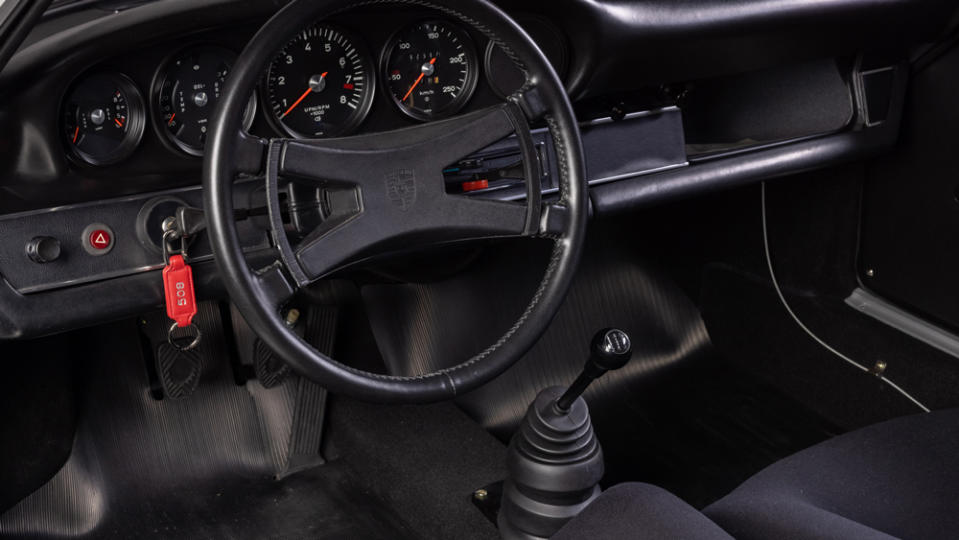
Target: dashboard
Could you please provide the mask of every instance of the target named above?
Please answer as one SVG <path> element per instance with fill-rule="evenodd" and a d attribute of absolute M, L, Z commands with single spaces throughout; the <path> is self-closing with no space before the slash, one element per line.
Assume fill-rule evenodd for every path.
<path fill-rule="evenodd" d="M 351 135 L 368 130 L 394 129 L 410 123 L 431 121 L 490 104 L 520 88 L 524 74 L 489 41 L 455 22 L 424 12 L 411 11 L 391 20 L 389 28 L 370 23 L 370 18 L 345 17 L 337 21 L 311 24 L 293 33 L 287 44 L 276 53 L 244 115 L 244 127 L 264 137 L 320 138 Z M 81 172 L 112 165 L 134 157 L 149 129 L 169 151 L 170 159 L 202 156 L 207 125 L 243 40 L 249 37 L 249 31 L 195 35 L 186 46 L 178 43 L 137 52 L 93 67 L 78 75 L 65 92 L 60 106 L 62 140 L 72 162 Z M 559 31 L 544 19 L 525 19 L 538 36 L 562 73 L 567 48 Z M 148 145 L 140 159 L 150 158 Z"/>
<path fill-rule="evenodd" d="M 603 215 L 882 152 L 896 138 L 906 77 L 903 50 L 939 35 L 953 5 L 937 0 L 892 1 L 836 0 L 825 5 L 797 3 L 789 10 L 770 9 L 763 1 L 628 2 L 620 0 L 504 1 L 498 3 L 531 35 L 564 81 L 581 124 L 593 213 Z M 31 35 L 0 75 L 0 336 L 32 335 L 128 314 L 158 304 L 162 298 L 155 272 L 163 263 L 158 240 L 162 219 L 179 206 L 202 206 L 202 159 L 206 128 L 220 92 L 245 45 L 284 0 L 116 0 L 50 14 Z M 478 110 L 497 103 L 524 83 L 524 74 L 484 35 L 429 9 L 393 5 L 359 7 L 323 21 L 303 21 L 273 58 L 243 114 L 249 133 L 264 138 L 340 137 L 398 129 Z M 476 196 L 515 200 L 525 196 L 515 176 L 516 145 L 506 140 L 450 166 L 448 180 L 455 189 Z M 257 210 L 264 206 L 262 182 L 247 177 L 236 184 L 236 206 L 250 213 L 237 227 L 250 258 L 269 257 L 272 243 Z M 201 240 L 191 248 L 200 289 L 217 293 L 210 247 Z M 542 130 L 534 130 L 545 197 L 556 190 L 551 143 Z M 723 12 L 724 17 L 696 18 L 704 12 Z M 56 305 L 83 305 L 65 314 Z M 122 282 L 124 298 L 109 293 Z"/>

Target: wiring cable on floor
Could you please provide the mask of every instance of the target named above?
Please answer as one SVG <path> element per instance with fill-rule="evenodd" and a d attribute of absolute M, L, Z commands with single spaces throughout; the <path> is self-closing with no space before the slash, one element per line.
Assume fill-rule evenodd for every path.
<path fill-rule="evenodd" d="M 815 341 L 824 348 L 842 360 L 864 372 L 871 373 L 871 370 L 838 351 L 820 338 L 805 325 L 791 308 L 782 291 L 775 274 L 770 253 L 768 234 L 766 200 L 766 182 L 761 182 L 762 210 L 762 227 L 765 255 L 769 273 L 773 286 L 781 302 L 788 313 L 798 326 Z M 885 376 L 879 374 L 878 378 L 902 395 L 925 412 L 931 412 L 926 406 Z"/>

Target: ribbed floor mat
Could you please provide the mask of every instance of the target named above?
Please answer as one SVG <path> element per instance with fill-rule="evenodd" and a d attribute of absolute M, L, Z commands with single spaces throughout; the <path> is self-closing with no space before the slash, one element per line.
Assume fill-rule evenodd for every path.
<path fill-rule="evenodd" d="M 0 517 L 0 535 L 6 537 L 133 538 L 405 538 L 414 536 L 400 517 L 359 482 L 346 463 L 331 463 L 277 480 L 290 466 L 285 461 L 292 431 L 277 428 L 289 424 L 295 413 L 299 381 L 296 377 L 268 391 L 255 382 L 237 387 L 230 371 L 218 318 L 209 309 L 197 321 L 206 335 L 199 355 L 204 359 L 198 387 L 185 399 L 153 399 L 134 323 L 124 323 L 103 327 L 95 349 L 76 354 L 86 376 L 78 429 L 70 459 L 53 479 Z"/>

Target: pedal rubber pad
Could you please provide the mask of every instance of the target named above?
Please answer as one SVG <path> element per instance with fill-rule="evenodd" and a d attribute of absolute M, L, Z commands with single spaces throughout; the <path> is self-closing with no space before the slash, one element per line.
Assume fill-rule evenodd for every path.
<path fill-rule="evenodd" d="M 157 349 L 157 373 L 165 396 L 172 399 L 177 399 L 187 397 L 195 391 L 198 385 L 202 368 L 202 358 L 196 350 L 181 351 L 166 343 L 161 343 Z"/>
<path fill-rule="evenodd" d="M 254 372 L 261 385 L 265 388 L 269 389 L 280 385 L 286 380 L 291 372 L 289 365 L 284 362 L 260 339 L 256 339 L 254 345 Z"/>

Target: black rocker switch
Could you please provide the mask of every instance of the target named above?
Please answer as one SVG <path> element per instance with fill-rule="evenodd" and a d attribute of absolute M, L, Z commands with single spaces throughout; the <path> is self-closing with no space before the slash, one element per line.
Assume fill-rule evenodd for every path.
<path fill-rule="evenodd" d="M 26 253 L 29 258 L 36 263 L 47 263 L 56 260 L 61 255 L 61 243 L 55 238 L 47 236 L 38 236 L 31 239 L 27 244 L 25 248 Z"/>
<path fill-rule="evenodd" d="M 587 388 L 593 381 L 609 371 L 618 369 L 626 365 L 632 356 L 630 337 L 623 330 L 608 328 L 599 331 L 591 341 L 590 350 L 590 356 L 581 373 L 560 398 L 556 402 L 556 408 L 561 412 L 567 412 L 575 401 Z"/>

